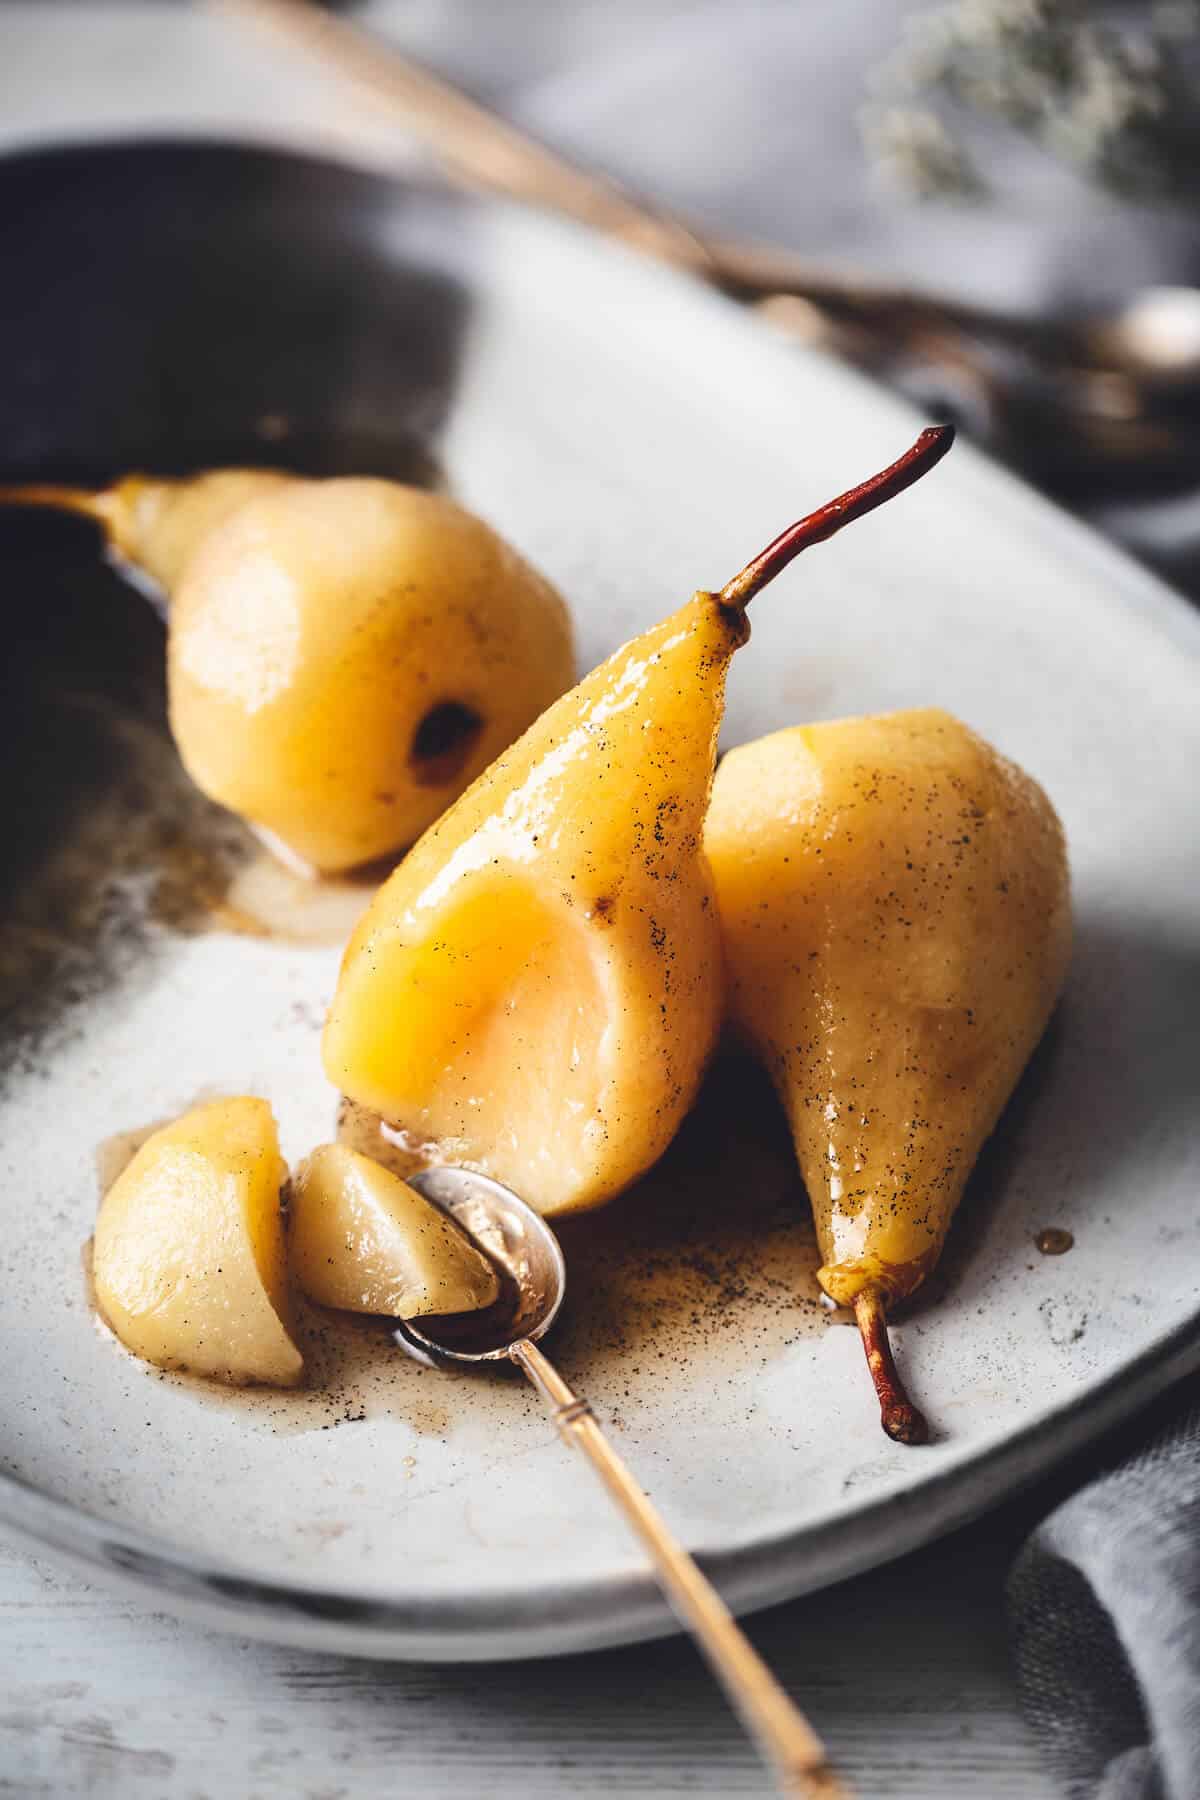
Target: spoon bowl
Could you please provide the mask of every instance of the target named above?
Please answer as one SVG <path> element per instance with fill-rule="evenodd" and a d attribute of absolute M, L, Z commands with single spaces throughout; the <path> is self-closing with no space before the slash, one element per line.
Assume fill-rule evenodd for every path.
<path fill-rule="evenodd" d="M 514 1344 L 542 1339 L 554 1323 L 565 1295 L 566 1267 L 559 1241 L 545 1220 L 512 1190 L 481 1172 L 443 1165 L 408 1177 L 408 1184 L 463 1230 L 493 1264 L 501 1280 L 501 1293 L 491 1306 L 473 1313 L 422 1318 L 397 1324 L 395 1340 L 413 1359 L 430 1367 L 451 1363 L 474 1364 L 509 1360 Z"/>

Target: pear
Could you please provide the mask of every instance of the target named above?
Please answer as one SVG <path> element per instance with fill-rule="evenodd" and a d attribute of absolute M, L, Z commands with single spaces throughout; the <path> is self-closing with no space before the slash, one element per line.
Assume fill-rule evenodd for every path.
<path fill-rule="evenodd" d="M 345 870 L 403 849 L 575 679 L 572 634 L 566 607 L 554 589 L 486 524 L 444 496 L 376 479 L 306 480 L 266 471 L 224 469 L 179 482 L 130 476 L 104 494 L 50 488 L 0 490 L 0 503 L 52 505 L 84 513 L 101 523 L 113 552 L 167 591 L 170 724 L 183 762 L 202 791 L 251 822 L 286 857 L 320 873 Z"/>
<path fill-rule="evenodd" d="M 888 1435 L 913 1442 L 924 1435 L 924 1422 L 903 1393 L 883 1328 L 887 1305 L 911 1295 L 936 1264 L 969 1173 L 1049 1019 L 1065 977 L 1072 933 L 1065 838 L 1051 803 L 1035 782 L 947 712 L 929 709 L 787 729 L 729 752 L 716 777 L 704 840 L 715 880 L 729 981 L 729 1018 L 769 1069 L 786 1111 L 813 1208 L 823 1263 L 818 1279 L 830 1299 L 857 1312 Z"/>
<path fill-rule="evenodd" d="M 231 1385 L 255 1383 L 290 1387 L 300 1380 L 304 1363 L 287 1327 L 287 1280 L 280 1192 L 287 1175 L 270 1106 L 259 1098 L 241 1096 L 198 1106 L 148 1138 L 104 1197 L 95 1226 L 92 1266 L 96 1299 L 101 1314 L 131 1352 L 152 1363 L 208 1376 Z"/>
<path fill-rule="evenodd" d="M 291 1194 L 288 1249 L 292 1275 L 309 1297 L 331 1308 L 403 1318 L 474 1311 L 492 1305 L 501 1289 L 495 1268 L 450 1219 L 388 1169 L 342 1144 L 327 1144 L 316 1149 L 297 1171 Z"/>
<path fill-rule="evenodd" d="M 248 501 L 287 484 L 292 478 L 277 471 L 237 468 L 205 472 L 185 479 L 157 478 L 136 474 L 123 477 L 108 489 L 99 491 L 48 484 L 0 488 L 0 506 L 41 507 L 83 515 L 100 526 L 110 553 L 168 596 L 174 592 L 194 552 L 215 529 Z"/>
<path fill-rule="evenodd" d="M 723 998 L 721 946 L 710 871 L 701 845 L 729 660 L 748 635 L 745 606 L 797 553 L 902 490 L 945 454 L 951 433 L 928 431 L 901 461 L 784 533 L 719 593 L 699 592 L 687 605 L 616 652 L 533 725 L 427 833 L 377 894 L 347 948 L 322 1043 L 326 1073 L 349 1099 L 381 1115 L 425 1156 L 478 1168 L 506 1183 L 546 1215 L 595 1207 L 629 1186 L 666 1148 L 693 1100 L 719 1030 Z"/>

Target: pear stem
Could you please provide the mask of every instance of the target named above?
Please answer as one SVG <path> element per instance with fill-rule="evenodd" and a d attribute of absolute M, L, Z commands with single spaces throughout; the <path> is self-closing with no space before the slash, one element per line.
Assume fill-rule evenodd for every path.
<path fill-rule="evenodd" d="M 909 1398 L 895 1363 L 888 1336 L 884 1293 L 880 1287 L 872 1285 L 863 1289 L 855 1298 L 854 1309 L 867 1361 L 880 1406 L 882 1429 L 894 1441 L 910 1445 L 922 1444 L 928 1440 L 929 1432 L 926 1419 Z"/>
<path fill-rule="evenodd" d="M 83 515 L 101 524 L 108 524 L 112 510 L 112 500 L 108 494 L 71 486 L 37 484 L 33 485 L 0 486 L 0 507 L 27 508 L 43 508 Z"/>
<path fill-rule="evenodd" d="M 907 489 L 933 468 L 949 450 L 956 434 L 953 425 L 941 425 L 925 429 L 907 452 L 885 469 L 790 526 L 723 588 L 717 597 L 725 605 L 744 609 L 759 591 L 773 580 L 803 549 L 832 537 L 844 526 L 860 518 Z"/>

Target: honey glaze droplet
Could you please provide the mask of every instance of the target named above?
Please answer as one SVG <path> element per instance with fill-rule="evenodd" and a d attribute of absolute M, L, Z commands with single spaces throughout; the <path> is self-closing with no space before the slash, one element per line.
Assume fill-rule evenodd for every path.
<path fill-rule="evenodd" d="M 1074 1235 L 1066 1228 L 1048 1227 L 1039 1232 L 1034 1239 L 1037 1250 L 1043 1255 L 1056 1256 L 1064 1254 L 1074 1246 Z"/>

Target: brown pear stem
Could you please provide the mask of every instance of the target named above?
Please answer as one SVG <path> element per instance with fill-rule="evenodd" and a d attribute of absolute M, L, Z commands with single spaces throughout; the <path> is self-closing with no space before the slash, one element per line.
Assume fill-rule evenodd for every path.
<path fill-rule="evenodd" d="M 27 508 L 46 508 L 85 516 L 103 525 L 109 524 L 113 507 L 112 498 L 109 494 L 72 486 L 35 484 L 23 486 L 0 486 L 0 507 Z"/>
<path fill-rule="evenodd" d="M 723 604 L 744 609 L 759 591 L 773 580 L 802 550 L 831 537 L 848 524 L 860 518 L 904 491 L 932 469 L 950 449 L 956 433 L 952 425 L 941 425 L 925 429 L 906 453 L 885 469 L 790 526 L 722 589 L 718 597 Z"/>
<path fill-rule="evenodd" d="M 893 1441 L 916 1446 L 927 1441 L 929 1433 L 926 1419 L 909 1398 L 895 1363 L 888 1336 L 884 1292 L 877 1286 L 868 1286 L 859 1293 L 854 1302 L 854 1309 L 869 1368 L 879 1402 L 883 1430 Z"/>

